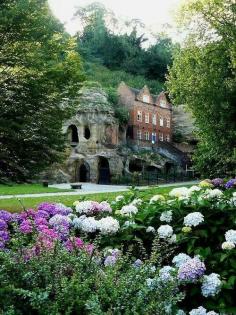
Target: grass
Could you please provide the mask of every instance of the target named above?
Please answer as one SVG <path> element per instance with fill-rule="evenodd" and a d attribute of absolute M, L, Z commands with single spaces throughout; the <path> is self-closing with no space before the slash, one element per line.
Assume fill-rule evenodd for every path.
<path fill-rule="evenodd" d="M 72 190 L 66 189 L 61 189 L 49 187 L 43 187 L 42 184 L 14 184 L 12 185 L 0 185 L 0 195 L 7 195 L 26 194 L 31 194 L 44 193 L 63 192 L 70 191 Z"/>
<path fill-rule="evenodd" d="M 72 205 L 74 201 L 79 200 L 95 200 L 100 202 L 104 200 L 111 201 L 117 196 L 122 194 L 125 195 L 130 192 L 126 192 L 102 193 L 93 194 L 66 196 L 65 195 L 61 196 L 40 197 L 26 198 L 22 198 L 19 200 L 15 198 L 13 199 L 4 199 L 0 200 L 0 209 L 7 210 L 13 212 L 18 212 L 23 210 L 23 206 L 26 208 L 36 208 L 39 203 L 44 202 L 57 202 L 62 203 L 68 206 Z M 142 190 L 139 191 L 139 197 L 145 200 L 149 200 L 153 195 L 158 194 L 166 194 L 176 186 L 170 186 L 172 187 L 152 187 L 148 189 Z M 186 185 L 187 187 L 192 185 Z"/>

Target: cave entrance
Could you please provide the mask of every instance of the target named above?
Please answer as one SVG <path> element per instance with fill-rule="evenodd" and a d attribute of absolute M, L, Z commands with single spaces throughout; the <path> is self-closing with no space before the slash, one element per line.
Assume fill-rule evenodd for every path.
<path fill-rule="evenodd" d="M 90 180 L 90 169 L 88 163 L 85 162 L 80 166 L 79 171 L 79 181 L 82 182 L 89 182 Z"/>
<path fill-rule="evenodd" d="M 99 157 L 98 166 L 98 183 L 101 184 L 109 184 L 110 182 L 110 169 L 108 159 L 104 157 Z"/>

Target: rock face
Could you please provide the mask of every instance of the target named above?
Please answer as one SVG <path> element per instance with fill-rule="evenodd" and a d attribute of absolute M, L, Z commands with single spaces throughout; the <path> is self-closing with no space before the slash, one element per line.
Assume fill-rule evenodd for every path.
<path fill-rule="evenodd" d="M 68 171 L 71 177 L 71 181 L 89 181 L 99 183 L 106 183 L 110 182 L 112 176 L 114 176 L 122 174 L 123 166 L 122 158 L 118 155 L 117 151 L 119 135 L 119 124 L 114 115 L 114 110 L 107 100 L 107 96 L 103 90 L 98 86 L 92 87 L 85 87 L 81 89 L 81 90 L 78 100 L 78 107 L 76 115 L 64 125 L 64 133 L 66 133 L 72 149 L 72 151 L 67 163 Z"/>

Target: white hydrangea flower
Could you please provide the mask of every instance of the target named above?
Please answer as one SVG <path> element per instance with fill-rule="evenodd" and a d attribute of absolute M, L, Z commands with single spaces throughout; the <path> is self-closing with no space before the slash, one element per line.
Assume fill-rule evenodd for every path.
<path fill-rule="evenodd" d="M 176 314 L 177 315 L 186 315 L 186 313 L 182 310 L 178 310 Z"/>
<path fill-rule="evenodd" d="M 187 226 L 191 227 L 194 226 L 194 227 L 199 225 L 200 223 L 204 222 L 204 218 L 203 214 L 202 214 L 199 212 L 194 212 L 192 213 L 191 213 L 184 217 L 184 225 Z"/>
<path fill-rule="evenodd" d="M 81 222 L 88 217 L 85 216 L 87 215 L 83 215 L 79 217 L 75 217 L 72 222 L 72 223 L 75 228 L 79 228 L 80 230 L 81 226 Z"/>
<path fill-rule="evenodd" d="M 147 280 L 146 278 L 146 283 L 148 287 L 151 287 L 154 281 L 154 279 L 148 278 Z"/>
<path fill-rule="evenodd" d="M 207 189 L 204 194 L 204 197 L 207 199 L 220 199 L 218 198 L 222 197 L 223 193 L 221 190 L 217 189 Z"/>
<path fill-rule="evenodd" d="M 81 221 L 80 227 L 82 231 L 87 233 L 91 233 L 95 232 L 98 228 L 98 221 L 96 220 L 92 217 L 87 217 Z"/>
<path fill-rule="evenodd" d="M 124 198 L 124 196 L 122 195 L 118 195 L 115 199 L 116 202 L 122 201 Z"/>
<path fill-rule="evenodd" d="M 209 276 L 205 275 L 203 276 L 203 280 L 201 288 L 202 295 L 205 297 L 213 296 L 217 295 L 220 291 L 221 287 L 221 284 L 220 275 L 215 273 L 211 273 Z"/>
<path fill-rule="evenodd" d="M 225 241 L 227 242 L 223 242 L 221 247 L 222 247 L 223 250 L 231 250 L 235 248 L 235 244 L 232 242 L 231 242 Z"/>
<path fill-rule="evenodd" d="M 119 223 L 117 220 L 111 217 L 105 217 L 107 218 L 103 218 L 98 221 L 97 222 L 97 226 L 100 231 L 102 235 L 112 234 L 116 233 L 119 229 L 120 228 Z"/>
<path fill-rule="evenodd" d="M 142 203 L 143 202 L 142 199 L 138 198 L 136 199 L 135 199 L 129 204 L 136 206 L 140 206 Z"/>
<path fill-rule="evenodd" d="M 146 230 L 147 233 L 155 233 L 155 228 L 151 226 L 148 226 Z"/>
<path fill-rule="evenodd" d="M 171 211 L 166 211 L 162 213 L 160 217 L 160 221 L 163 221 L 169 223 L 172 221 L 172 211 L 170 210 Z"/>
<path fill-rule="evenodd" d="M 179 268 L 179 267 L 185 263 L 190 259 L 192 258 L 188 255 L 184 253 L 180 253 L 174 257 L 172 261 L 172 262 L 175 266 Z"/>
<path fill-rule="evenodd" d="M 121 208 L 120 213 L 121 215 L 128 216 L 132 216 L 133 214 L 135 215 L 138 211 L 137 207 L 131 204 L 127 205 L 126 205 Z"/>
<path fill-rule="evenodd" d="M 172 237 L 173 233 L 173 228 L 169 225 L 161 225 L 158 229 L 157 231 L 159 236 L 159 237 L 164 239 Z"/>
<path fill-rule="evenodd" d="M 175 188 L 170 191 L 169 194 L 170 197 L 180 198 L 181 197 L 188 197 L 188 188 L 184 187 L 177 187 L 179 188 Z"/>
<path fill-rule="evenodd" d="M 151 198 L 149 203 L 152 204 L 159 201 L 161 202 L 165 201 L 165 197 L 162 195 L 159 194 L 155 195 Z"/>
<path fill-rule="evenodd" d="M 191 310 L 189 313 L 191 315 L 207 315 L 207 310 L 203 307 L 201 306 L 196 309 Z"/>
<path fill-rule="evenodd" d="M 191 196 L 192 194 L 201 190 L 201 187 L 194 185 L 195 186 L 191 186 L 188 190 L 188 196 Z"/>
<path fill-rule="evenodd" d="M 231 230 L 233 229 L 229 230 L 225 233 L 225 238 L 227 242 L 231 242 L 235 244 L 233 245 L 236 245 L 236 230 Z"/>
<path fill-rule="evenodd" d="M 169 244 L 173 244 L 177 242 L 177 238 L 176 234 L 173 234 L 168 240 Z"/>
<path fill-rule="evenodd" d="M 100 203 L 101 211 L 104 212 L 110 212 L 111 214 L 112 210 L 112 209 L 110 205 L 107 201 L 103 201 Z"/>
<path fill-rule="evenodd" d="M 77 212 L 81 214 L 83 213 L 86 214 L 90 212 L 91 212 L 92 207 L 93 207 L 92 205 L 93 201 L 82 201 L 78 203 L 78 205 L 77 203 L 75 207 L 76 211 Z"/>
<path fill-rule="evenodd" d="M 210 311 L 206 313 L 208 314 L 206 315 L 220 315 L 214 311 Z"/>

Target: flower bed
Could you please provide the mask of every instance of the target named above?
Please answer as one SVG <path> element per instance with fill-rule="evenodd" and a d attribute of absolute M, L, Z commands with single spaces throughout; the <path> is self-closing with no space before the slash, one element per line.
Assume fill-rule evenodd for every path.
<path fill-rule="evenodd" d="M 0 313 L 9 314 L 26 314 L 109 314 L 168 314 L 213 315 L 218 313 L 236 314 L 236 303 L 234 297 L 236 278 L 236 194 L 234 190 L 236 180 L 231 180 L 225 184 L 221 179 L 205 180 L 198 186 L 175 188 L 167 196 L 155 195 L 148 201 L 144 201 L 138 197 L 138 191 L 132 190 L 128 196 L 118 196 L 110 205 L 106 202 L 85 201 L 75 202 L 71 208 L 59 204 L 41 203 L 36 210 L 28 210 L 19 214 L 11 214 L 3 210 L 0 211 Z"/>

